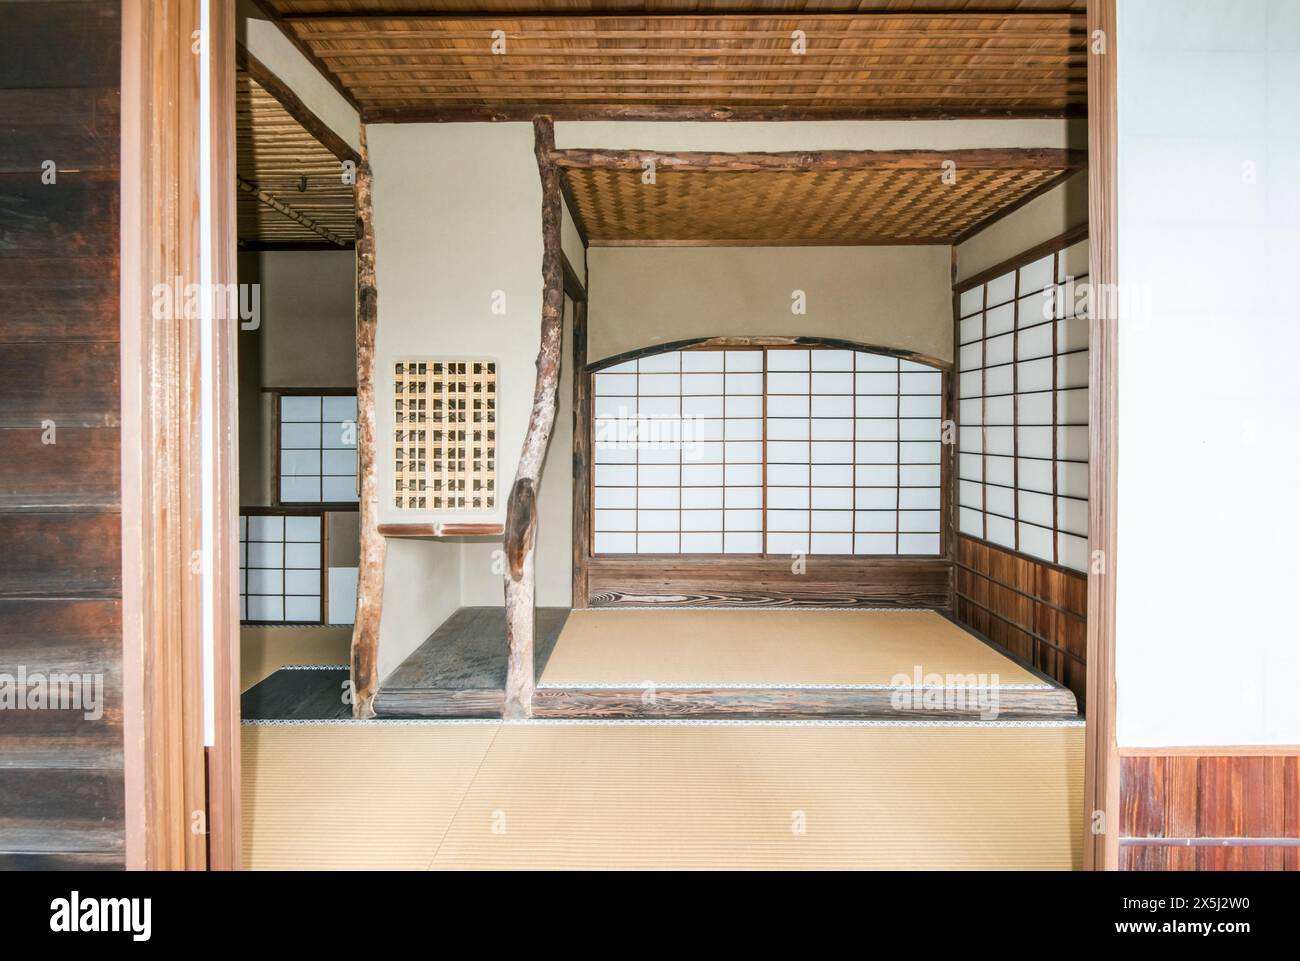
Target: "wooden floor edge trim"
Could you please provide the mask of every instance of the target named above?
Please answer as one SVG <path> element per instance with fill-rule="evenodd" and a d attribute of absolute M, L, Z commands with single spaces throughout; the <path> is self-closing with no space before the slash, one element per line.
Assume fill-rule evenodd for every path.
<path fill-rule="evenodd" d="M 1226 836 L 1162 837 L 1132 837 L 1122 836 L 1119 840 L 1120 847 L 1267 847 L 1300 848 L 1300 838 L 1274 837 Z"/>
<path fill-rule="evenodd" d="M 1293 756 L 1300 757 L 1300 745 L 1232 745 L 1210 746 L 1134 747 L 1121 746 L 1117 749 L 1120 757 L 1252 757 Z"/>

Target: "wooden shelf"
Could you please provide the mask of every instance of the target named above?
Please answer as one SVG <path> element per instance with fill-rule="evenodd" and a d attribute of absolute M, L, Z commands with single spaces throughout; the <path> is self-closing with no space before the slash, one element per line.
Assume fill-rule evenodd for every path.
<path fill-rule="evenodd" d="M 396 538 L 426 538 L 471 537 L 476 536 L 499 537 L 504 534 L 504 524 L 491 523 L 434 522 L 436 523 L 411 523 L 381 524 L 377 526 L 380 536 Z"/>

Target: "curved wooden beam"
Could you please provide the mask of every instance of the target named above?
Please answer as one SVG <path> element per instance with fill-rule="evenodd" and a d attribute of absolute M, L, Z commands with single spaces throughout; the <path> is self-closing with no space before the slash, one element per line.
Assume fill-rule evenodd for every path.
<path fill-rule="evenodd" d="M 364 126 L 361 131 L 361 160 L 357 167 L 356 192 L 356 229 L 357 299 L 356 305 L 357 433 L 359 493 L 360 565 L 355 624 L 351 647 L 351 673 L 354 718 L 374 717 L 373 700 L 378 688 L 377 659 L 387 543 L 378 528 L 378 493 L 376 471 L 376 422 L 374 388 L 375 347 L 377 323 L 376 255 L 371 194 L 372 179 Z"/>
<path fill-rule="evenodd" d="M 561 246 L 561 194 L 558 170 L 554 163 L 554 126 L 550 117 L 534 118 L 535 148 L 542 188 L 543 290 L 540 342 L 533 405 L 507 509 L 505 599 L 508 652 L 504 716 L 511 720 L 530 716 L 536 679 L 533 655 L 535 619 L 535 588 L 534 561 L 537 519 L 536 495 L 556 414 L 563 332 L 564 280 Z"/>
<path fill-rule="evenodd" d="M 729 336 L 699 337 L 645 346 L 600 359 L 585 366 L 585 373 L 593 373 L 636 359 L 679 350 L 710 348 L 771 346 L 794 347 L 804 346 L 869 352 L 916 362 L 944 371 L 952 371 L 952 363 L 932 356 L 900 348 L 894 348 L 842 339 L 811 336 L 757 336 Z"/>

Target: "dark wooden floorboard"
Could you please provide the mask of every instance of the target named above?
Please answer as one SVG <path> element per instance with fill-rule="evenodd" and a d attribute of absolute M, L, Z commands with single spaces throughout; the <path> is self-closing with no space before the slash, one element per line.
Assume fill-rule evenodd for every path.
<path fill-rule="evenodd" d="M 349 669 L 287 669 L 281 668 L 241 695 L 241 717 L 245 720 L 333 720 L 351 718 L 351 706 L 343 701 L 344 684 L 349 678 Z"/>
<path fill-rule="evenodd" d="M 458 610 L 398 667 L 381 685 L 386 690 L 453 689 L 504 690 L 506 677 L 506 640 L 504 607 L 466 607 Z M 569 612 L 566 608 L 538 608 L 536 613 L 535 676 L 541 677 Z"/>

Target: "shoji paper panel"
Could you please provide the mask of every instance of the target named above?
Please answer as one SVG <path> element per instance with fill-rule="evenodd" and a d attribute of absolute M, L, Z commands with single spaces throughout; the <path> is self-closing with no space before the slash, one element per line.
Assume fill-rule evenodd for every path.
<path fill-rule="evenodd" d="M 594 374 L 594 549 L 596 553 L 688 553 L 866 555 L 939 554 L 941 537 L 940 478 L 943 374 L 938 370 L 897 358 L 850 350 L 775 347 L 672 352 L 625 362 Z"/>
<path fill-rule="evenodd" d="M 1087 565 L 1088 339 L 1084 284 L 1087 279 L 1087 240 L 1039 258 L 959 294 L 958 392 L 957 531 L 1047 561 L 1084 571 Z"/>

